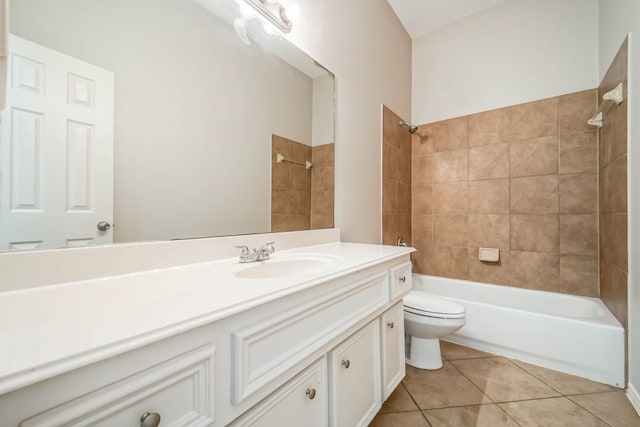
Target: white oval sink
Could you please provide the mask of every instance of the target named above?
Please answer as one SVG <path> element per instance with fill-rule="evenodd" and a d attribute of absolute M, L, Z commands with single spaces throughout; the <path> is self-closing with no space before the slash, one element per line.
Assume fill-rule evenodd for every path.
<path fill-rule="evenodd" d="M 287 277 L 310 274 L 330 269 L 338 264 L 340 259 L 338 257 L 323 255 L 302 255 L 278 259 L 279 258 L 275 258 L 250 264 L 247 267 L 235 272 L 236 277 L 251 279 L 263 279 Z"/>

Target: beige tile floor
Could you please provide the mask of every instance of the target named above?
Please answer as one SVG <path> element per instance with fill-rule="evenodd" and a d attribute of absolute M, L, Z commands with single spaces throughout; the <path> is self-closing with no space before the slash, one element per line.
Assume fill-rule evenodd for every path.
<path fill-rule="evenodd" d="M 629 402 L 622 390 L 585 379 L 449 343 L 442 342 L 443 368 L 436 371 L 420 370 L 407 366 L 407 376 L 382 407 L 369 427 L 499 427 L 503 426 L 578 427 L 601 426 L 626 427 L 640 426 L 640 417 Z"/>

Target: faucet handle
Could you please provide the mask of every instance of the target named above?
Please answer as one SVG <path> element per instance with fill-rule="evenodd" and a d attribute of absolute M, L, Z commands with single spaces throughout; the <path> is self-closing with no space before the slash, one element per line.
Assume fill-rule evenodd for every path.
<path fill-rule="evenodd" d="M 265 252 L 270 254 L 275 252 L 275 249 L 273 245 L 275 244 L 275 240 L 271 242 L 265 243 L 262 247 L 262 248 Z"/>
<path fill-rule="evenodd" d="M 247 258 L 250 254 L 249 248 L 248 247 L 244 245 L 239 245 L 241 246 L 235 246 L 235 248 L 241 249 L 241 253 L 240 255 L 241 259 L 243 258 Z"/>

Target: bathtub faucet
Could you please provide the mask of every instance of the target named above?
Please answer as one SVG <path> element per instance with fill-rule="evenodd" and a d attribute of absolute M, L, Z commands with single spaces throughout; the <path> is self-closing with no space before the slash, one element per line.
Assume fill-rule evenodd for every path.
<path fill-rule="evenodd" d="M 403 236 L 398 236 L 397 242 L 397 246 L 403 247 L 407 247 L 407 245 L 405 241 L 404 240 Z"/>

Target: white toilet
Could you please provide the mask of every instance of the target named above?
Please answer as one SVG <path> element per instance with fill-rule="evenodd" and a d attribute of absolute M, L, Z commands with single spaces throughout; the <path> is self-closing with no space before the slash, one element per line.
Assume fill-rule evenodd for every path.
<path fill-rule="evenodd" d="M 408 344 L 410 348 L 406 363 L 417 368 L 434 370 L 442 367 L 439 338 L 452 334 L 465 325 L 465 310 L 463 306 L 451 300 L 421 291 L 413 290 L 403 299 L 405 326 L 405 335 L 411 338 Z"/>

